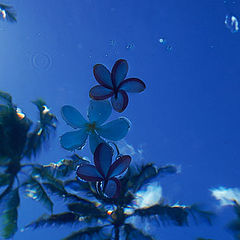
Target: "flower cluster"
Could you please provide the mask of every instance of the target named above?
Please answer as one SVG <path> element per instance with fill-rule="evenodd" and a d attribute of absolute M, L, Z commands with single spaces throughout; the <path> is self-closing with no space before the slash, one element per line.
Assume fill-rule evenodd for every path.
<path fill-rule="evenodd" d="M 91 182 L 96 182 L 97 190 L 99 193 L 111 198 L 116 198 L 119 194 L 121 189 L 120 182 L 117 177 L 126 171 L 131 161 L 131 157 L 128 155 L 122 155 L 118 154 L 115 161 L 112 164 L 113 151 L 112 147 L 106 142 L 107 140 L 118 141 L 124 138 L 127 134 L 130 127 L 130 122 L 128 119 L 121 117 L 115 120 L 105 123 L 105 122 L 110 116 L 113 109 L 118 112 L 123 112 L 126 108 L 128 104 L 128 97 L 127 92 L 142 92 L 146 87 L 143 81 L 137 78 L 129 78 L 125 79 L 128 71 L 128 65 L 126 60 L 121 59 L 116 61 L 111 72 L 102 64 L 96 64 L 93 68 L 93 72 L 96 79 L 99 84 L 90 89 L 89 95 L 92 99 L 90 102 L 87 115 L 88 120 L 86 120 L 76 108 L 68 105 L 63 106 L 61 110 L 62 116 L 66 123 L 76 130 L 65 133 L 61 136 L 60 141 L 63 148 L 72 151 L 77 149 L 80 150 L 85 146 L 87 138 L 89 138 L 90 151 L 94 154 L 94 165 L 84 163 L 77 167 L 77 174 L 80 179 Z M 111 104 L 107 99 L 111 97 Z"/>

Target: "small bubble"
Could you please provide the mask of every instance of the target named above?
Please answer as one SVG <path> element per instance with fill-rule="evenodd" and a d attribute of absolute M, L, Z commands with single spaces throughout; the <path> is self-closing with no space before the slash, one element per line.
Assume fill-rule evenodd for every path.
<path fill-rule="evenodd" d="M 37 53 L 33 55 L 31 59 L 32 65 L 35 68 L 39 70 L 47 70 L 51 67 L 52 63 L 52 59 L 51 59 L 50 55 L 49 55 L 46 53 Z"/>
<path fill-rule="evenodd" d="M 135 44 L 134 43 L 131 43 L 127 44 L 125 48 L 129 50 L 134 48 L 135 46 Z"/>
<path fill-rule="evenodd" d="M 164 45 L 166 50 L 171 51 L 173 47 L 170 45 L 168 43 L 165 38 L 159 38 L 158 41 L 161 45 Z"/>
<path fill-rule="evenodd" d="M 164 38 L 160 38 L 158 41 L 160 42 L 158 43 L 165 44 L 166 42 Z"/>

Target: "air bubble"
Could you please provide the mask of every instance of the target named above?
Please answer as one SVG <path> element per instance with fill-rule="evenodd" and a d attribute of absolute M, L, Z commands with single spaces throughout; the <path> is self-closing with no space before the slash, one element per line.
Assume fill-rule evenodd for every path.
<path fill-rule="evenodd" d="M 164 38 L 160 38 L 158 41 L 160 42 L 158 43 L 165 44 L 166 42 Z"/>
<path fill-rule="evenodd" d="M 128 44 L 124 47 L 128 50 L 130 50 L 134 48 L 135 46 L 135 44 L 134 43 L 130 43 Z"/>
<path fill-rule="evenodd" d="M 173 47 L 172 46 L 168 44 L 167 40 L 164 38 L 159 38 L 158 41 L 160 44 L 164 46 L 166 50 L 171 51 Z"/>

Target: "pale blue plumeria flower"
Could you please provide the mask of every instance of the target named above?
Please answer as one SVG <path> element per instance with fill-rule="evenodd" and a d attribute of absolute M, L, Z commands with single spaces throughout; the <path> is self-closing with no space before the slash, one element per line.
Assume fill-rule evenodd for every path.
<path fill-rule="evenodd" d="M 88 117 L 89 121 L 85 120 L 85 119 L 78 110 L 71 106 L 67 105 L 63 106 L 61 110 L 62 116 L 65 121 L 73 128 L 79 130 L 68 132 L 61 136 L 60 140 L 62 147 L 68 150 L 82 149 L 86 143 L 87 138 L 89 137 L 90 149 L 93 154 L 95 150 L 100 143 L 105 142 L 102 137 L 109 140 L 116 141 L 120 140 L 126 136 L 130 127 L 130 123 L 128 119 L 122 117 L 112 121 L 103 125 L 102 124 L 110 117 L 112 110 L 111 104 L 107 100 L 99 101 L 91 100 L 89 105 L 87 117 Z"/>

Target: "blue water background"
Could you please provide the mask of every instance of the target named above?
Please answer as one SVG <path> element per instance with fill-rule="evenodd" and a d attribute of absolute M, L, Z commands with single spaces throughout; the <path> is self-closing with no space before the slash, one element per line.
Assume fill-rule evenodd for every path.
<path fill-rule="evenodd" d="M 72 104 L 84 114 L 87 109 L 89 100 L 88 91 L 96 82 L 93 76 L 92 69 L 94 64 L 101 63 L 111 68 L 115 61 L 120 58 L 127 59 L 130 67 L 128 76 L 137 77 L 145 81 L 147 88 L 142 94 L 130 95 L 130 102 L 125 112 L 121 115 L 126 116 L 132 121 L 132 127 L 125 140 L 137 149 L 142 147 L 144 162 L 154 162 L 159 165 L 173 163 L 181 166 L 181 172 L 175 176 L 169 176 L 158 180 L 162 185 L 164 197 L 168 203 L 190 204 L 195 203 L 203 203 L 210 209 L 215 210 L 219 216 L 212 227 L 205 224 L 195 225 L 192 221 L 189 227 L 152 227 L 147 234 L 155 233 L 156 239 L 173 240 L 179 239 L 190 240 L 202 237 L 218 240 L 233 239 L 223 226 L 234 217 L 231 207 L 218 208 L 218 203 L 211 195 L 209 188 L 222 186 L 229 187 L 239 187 L 240 151 L 240 69 L 239 65 L 240 45 L 240 33 L 232 33 L 224 24 L 225 16 L 231 11 L 240 14 L 238 1 L 234 4 L 218 0 L 203 0 L 199 1 L 183 0 L 144 0 L 63 0 L 59 1 L 53 0 L 31 1 L 18 0 L 5 2 L 14 6 L 17 12 L 17 24 L 0 23 L 1 44 L 0 49 L 0 89 L 13 94 L 14 100 L 30 118 L 37 119 L 36 109 L 30 101 L 40 97 L 45 100 L 59 119 L 58 129 L 55 138 L 52 138 L 47 149 L 41 153 L 36 160 L 42 163 L 55 162 L 70 154 L 59 146 L 59 136 L 70 129 L 60 117 L 60 108 L 65 104 Z M 20 240 L 60 239 L 78 228 L 64 227 L 60 228 L 48 228 L 32 231 L 18 232 L 13 239 Z M 19 229 L 36 218 L 46 211 L 42 206 L 22 195 L 19 216 Z M 56 201 L 56 211 L 64 210 L 62 201 Z M 85 155 L 91 157 L 86 146 Z M 120 114 L 113 113 L 113 119 Z M 164 39 L 163 44 L 158 39 Z"/>

